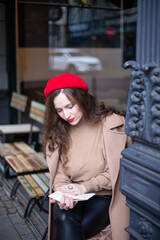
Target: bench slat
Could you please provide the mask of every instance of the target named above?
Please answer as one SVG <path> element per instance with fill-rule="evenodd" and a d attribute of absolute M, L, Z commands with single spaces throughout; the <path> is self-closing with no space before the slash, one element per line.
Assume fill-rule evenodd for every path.
<path fill-rule="evenodd" d="M 33 188 L 31 189 L 35 189 L 34 190 L 37 194 L 39 196 L 44 196 L 45 193 L 37 183 L 31 175 L 26 175 L 24 176 L 29 185 Z"/>
<path fill-rule="evenodd" d="M 16 155 L 22 152 L 23 151 L 19 148 L 18 147 L 16 144 L 12 143 L 7 143 L 8 147 L 8 149 L 9 147 L 13 155 Z"/>
<path fill-rule="evenodd" d="M 26 155 L 24 154 L 20 154 L 16 156 L 18 157 L 17 158 L 22 162 L 23 162 L 23 163 L 25 166 L 27 170 L 27 172 L 30 171 L 38 171 L 39 169 L 39 165 L 38 167 L 36 163 L 35 165 L 35 162 Z"/>
<path fill-rule="evenodd" d="M 30 153 L 35 153 L 35 151 L 28 145 L 24 142 L 14 142 L 14 144 L 18 149 L 23 150 L 21 151 L 27 154 Z"/>
<path fill-rule="evenodd" d="M 42 111 L 38 109 L 31 107 L 30 112 L 31 112 L 43 118 L 44 116 L 44 111 Z"/>
<path fill-rule="evenodd" d="M 19 158 L 19 155 L 15 156 L 11 155 L 13 156 L 9 156 L 13 159 L 14 159 L 14 160 L 19 167 L 21 168 L 21 172 L 25 172 L 28 171 L 27 167 L 25 166 L 24 161 L 21 160 L 21 158 Z M 6 158 L 8 157 L 7 155 Z M 16 170 L 16 172 L 17 172 L 17 171 Z"/>
<path fill-rule="evenodd" d="M 5 144 L 0 144 L 0 155 L 3 157 L 7 155 L 15 155 L 21 152 L 20 149 L 16 148 L 16 146 L 15 146 L 11 143 L 3 143 Z"/>
<path fill-rule="evenodd" d="M 12 92 L 12 97 L 13 97 L 20 100 L 20 101 L 25 102 L 27 101 L 27 96 L 24 95 L 17 92 Z"/>
<path fill-rule="evenodd" d="M 9 148 L 8 149 L 8 145 L 5 144 L 1 144 L 0 147 L 0 155 L 3 157 L 7 155 L 8 155 L 12 154 Z"/>
<path fill-rule="evenodd" d="M 33 198 L 37 196 L 37 194 L 36 193 L 28 183 L 23 176 L 18 176 L 17 178 L 18 180 L 22 185 L 27 192 L 31 198 Z"/>
<path fill-rule="evenodd" d="M 25 110 L 25 106 L 17 105 L 17 104 L 12 102 L 10 105 L 11 107 L 16 109 L 22 112 L 26 111 Z"/>
<path fill-rule="evenodd" d="M 36 153 L 33 149 L 24 142 L 16 142 L 12 143 L 6 143 L 0 144 L 0 153 L 2 156 L 9 155 L 16 155 L 22 153 L 27 153 L 25 154 L 32 153 Z"/>
<path fill-rule="evenodd" d="M 43 163 L 48 166 L 47 162 L 44 156 L 44 153 L 42 152 L 37 152 L 37 154 L 40 158 Z"/>
<path fill-rule="evenodd" d="M 45 105 L 41 103 L 34 101 L 32 101 L 31 104 L 29 117 L 33 120 L 37 121 L 38 123 L 43 124 L 43 121 L 45 109 Z"/>
<path fill-rule="evenodd" d="M 25 111 L 26 103 L 24 102 L 20 102 L 22 101 L 13 97 L 12 97 L 11 101 L 12 100 L 10 104 L 10 106 L 17 109 L 18 110 L 20 110 Z"/>
<path fill-rule="evenodd" d="M 31 154 L 25 155 L 27 154 L 21 154 L 21 157 L 22 161 L 26 162 L 24 163 L 27 168 L 31 170 L 29 171 L 37 171 L 47 169 L 47 167 L 41 167 L 38 161 L 38 158 L 37 161 L 33 158 L 34 155 L 33 154 L 29 155 Z"/>
<path fill-rule="evenodd" d="M 38 109 L 43 112 L 45 111 L 45 105 L 41 103 L 37 102 L 33 100 L 31 103 L 31 107 Z"/>
<path fill-rule="evenodd" d="M 50 185 L 50 182 L 46 176 L 42 173 L 38 174 L 38 175 L 41 179 L 48 187 L 49 189 Z"/>
<path fill-rule="evenodd" d="M 45 175 L 48 179 L 49 181 L 50 179 L 50 173 L 48 172 L 43 173 L 45 174 Z"/>
<path fill-rule="evenodd" d="M 48 169 L 48 167 L 47 163 L 44 163 L 41 159 L 38 154 L 34 153 L 35 154 L 28 154 L 29 157 L 38 165 L 40 169 Z"/>
<path fill-rule="evenodd" d="M 26 108 L 27 104 L 27 98 L 28 100 L 27 96 L 21 94 L 17 92 L 12 92 L 12 95 L 10 105 L 11 107 L 21 111 L 24 112 Z"/>
<path fill-rule="evenodd" d="M 14 134 L 25 133 L 29 133 L 31 130 L 31 124 L 29 123 L 25 123 L 23 124 L 14 124 L 0 125 L 0 133 L 1 131 L 4 135 L 9 134 Z M 38 132 L 36 133 L 40 132 L 40 129 L 38 127 L 34 126 L 33 125 L 32 131 L 34 132 Z"/>
<path fill-rule="evenodd" d="M 40 186 L 43 190 L 45 193 L 48 189 L 48 188 L 44 182 L 39 178 L 37 174 L 31 174 L 31 175 Z"/>
<path fill-rule="evenodd" d="M 42 124 L 43 124 L 43 118 L 39 116 L 34 113 L 31 113 L 30 111 L 29 117 L 34 120 Z"/>
<path fill-rule="evenodd" d="M 21 163 L 20 165 L 18 160 L 17 162 L 17 157 L 13 155 L 9 156 L 6 156 L 5 159 L 8 163 L 14 170 L 16 173 L 20 173 L 26 171 L 27 170 L 23 165 L 23 168 Z"/>

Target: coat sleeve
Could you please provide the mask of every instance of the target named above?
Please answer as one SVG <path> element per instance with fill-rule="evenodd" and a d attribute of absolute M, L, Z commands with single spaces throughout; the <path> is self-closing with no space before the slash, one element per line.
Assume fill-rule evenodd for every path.
<path fill-rule="evenodd" d="M 54 179 L 53 186 L 54 191 L 56 191 L 57 188 L 63 186 L 61 185 L 66 185 L 71 183 L 71 181 L 67 175 L 65 174 L 61 161 L 58 163 L 57 171 Z"/>
<path fill-rule="evenodd" d="M 111 184 L 109 171 L 107 162 L 106 164 L 106 168 L 105 166 L 104 172 L 101 173 L 94 177 L 93 177 L 87 181 L 81 182 L 81 184 L 85 186 L 87 192 L 97 192 L 105 190 L 112 190 L 112 186 Z"/>
<path fill-rule="evenodd" d="M 56 174 L 58 163 L 59 158 L 58 153 L 58 149 L 57 149 L 54 151 L 53 152 L 49 151 L 48 147 L 48 143 L 46 146 L 46 158 L 50 174 L 50 192 L 52 189 L 52 185 Z"/>

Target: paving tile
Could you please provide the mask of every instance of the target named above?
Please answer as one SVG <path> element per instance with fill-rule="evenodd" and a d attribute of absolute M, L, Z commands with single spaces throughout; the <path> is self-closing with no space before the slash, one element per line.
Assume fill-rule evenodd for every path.
<path fill-rule="evenodd" d="M 9 218 L 6 214 L 5 216 L 0 216 L 0 239 L 3 240 L 21 240 L 21 238 L 14 227 Z"/>
<path fill-rule="evenodd" d="M 7 200 L 6 199 L 5 204 L 7 207 L 8 208 L 13 208 L 14 205 L 13 200 Z"/>
<path fill-rule="evenodd" d="M 14 201 L 10 198 L 4 202 L 6 203 L 4 204 L 8 205 L 12 204 L 13 206 Z"/>
<path fill-rule="evenodd" d="M 16 214 L 17 213 L 17 209 L 14 207 L 10 208 L 7 208 L 8 214 Z"/>
<path fill-rule="evenodd" d="M 7 209 L 4 207 L 0 207 L 0 216 L 5 215 L 7 215 Z"/>
<path fill-rule="evenodd" d="M 37 238 L 32 234 L 26 234 L 28 235 L 23 235 L 22 238 L 24 240 L 36 240 Z"/>
<path fill-rule="evenodd" d="M 2 200 L 4 201 L 9 200 L 9 198 L 6 194 L 5 196 L 3 192 L 3 196 L 2 194 L 1 199 Z"/>
<path fill-rule="evenodd" d="M 8 215 L 10 219 L 13 224 L 21 223 L 23 220 L 19 215 L 20 214 L 12 214 Z"/>
<path fill-rule="evenodd" d="M 27 225 L 23 222 L 15 224 L 14 225 L 16 229 L 20 235 L 23 235 L 31 233 L 31 231 Z"/>
<path fill-rule="evenodd" d="M 24 209 L 25 208 L 21 208 L 17 203 L 17 202 L 10 198 L 10 194 L 5 186 L 5 184 L 3 185 L 0 177 L 0 240 L 41 240 L 40 234 L 38 234 L 38 233 L 30 222 L 26 222 L 24 218 L 23 219 Z M 37 230 L 41 229 L 40 233 L 43 234 L 44 222 L 42 225 L 42 221 L 37 220 L 37 214 L 36 214 L 32 212 L 32 219 L 38 229 Z M 0 175 L 1 177 L 1 172 Z M 22 206 L 23 207 L 23 203 Z"/>
<path fill-rule="evenodd" d="M 0 207 L 4 206 L 4 202 L 2 201 L 0 201 Z"/>
<path fill-rule="evenodd" d="M 2 191 L 0 191 L 0 200 L 2 195 L 3 196 L 4 196 L 4 192 Z"/>

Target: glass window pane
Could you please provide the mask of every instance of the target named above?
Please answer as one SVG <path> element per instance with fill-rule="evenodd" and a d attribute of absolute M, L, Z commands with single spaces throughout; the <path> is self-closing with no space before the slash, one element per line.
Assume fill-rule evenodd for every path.
<path fill-rule="evenodd" d="M 35 96 L 29 89 L 34 87 L 44 98 L 43 89 L 48 79 L 65 72 L 76 74 L 83 78 L 87 83 L 91 93 L 95 95 L 107 104 L 116 106 L 120 109 L 126 109 L 126 105 L 130 79 L 130 70 L 123 70 L 123 62 L 127 60 L 135 60 L 135 44 L 136 22 L 136 6 L 120 12 L 120 6 L 112 4 L 112 1 L 90 1 L 90 7 L 86 7 L 89 1 L 85 1 L 84 6 L 77 7 L 78 1 L 43 1 L 44 5 L 41 1 L 36 1 L 36 4 L 22 3 L 18 3 L 19 52 L 19 80 L 24 91 L 28 91 L 28 94 Z M 53 2 L 55 4 L 48 4 Z"/>

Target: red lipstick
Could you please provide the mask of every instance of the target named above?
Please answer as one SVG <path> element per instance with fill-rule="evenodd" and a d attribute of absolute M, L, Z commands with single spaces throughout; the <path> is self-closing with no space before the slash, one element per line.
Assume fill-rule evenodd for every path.
<path fill-rule="evenodd" d="M 69 123 L 73 122 L 75 118 L 73 118 L 66 121 L 70 122 Z"/>

